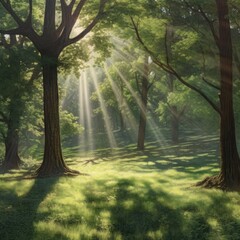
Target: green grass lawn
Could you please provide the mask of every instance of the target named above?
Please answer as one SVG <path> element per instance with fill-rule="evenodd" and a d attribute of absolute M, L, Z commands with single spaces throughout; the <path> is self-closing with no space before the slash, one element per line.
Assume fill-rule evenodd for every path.
<path fill-rule="evenodd" d="M 32 239 L 41 240 L 54 239 L 58 240 L 110 239 L 138 239 L 197 240 L 206 239 L 219 240 L 223 239 L 230 240 L 240 239 L 240 194 L 235 192 L 224 192 L 217 190 L 210 190 L 197 188 L 191 186 L 206 176 L 216 174 L 218 170 L 218 159 L 217 138 L 212 136 L 207 136 L 200 138 L 192 138 L 176 146 L 164 146 L 160 147 L 154 142 L 147 143 L 146 151 L 136 154 L 134 144 L 120 149 L 103 149 L 90 153 L 78 153 L 77 149 L 64 149 L 69 166 L 86 174 L 75 177 L 68 177 L 41 179 L 23 179 L 30 169 L 25 169 L 8 174 L 0 175 L 0 240 L 28 240 Z"/>

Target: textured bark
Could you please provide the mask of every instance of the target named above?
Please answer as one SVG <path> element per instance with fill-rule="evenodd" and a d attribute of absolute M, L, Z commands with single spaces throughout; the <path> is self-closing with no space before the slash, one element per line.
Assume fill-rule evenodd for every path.
<path fill-rule="evenodd" d="M 45 176 L 66 174 L 79 173 L 76 171 L 70 170 L 66 165 L 63 159 L 61 145 L 60 136 L 59 113 L 59 99 L 58 92 L 57 69 L 57 58 L 42 56 L 44 62 L 47 58 L 51 61 L 43 63 L 43 72 L 44 106 L 44 117 L 45 135 L 44 156 L 43 161 L 40 167 L 36 172 L 37 176 L 41 177 Z"/>
<path fill-rule="evenodd" d="M 224 189 L 240 189 L 240 162 L 239 155 L 237 150 L 235 130 L 235 124 L 233 106 L 233 76 L 232 45 L 230 24 L 228 14 L 228 0 L 216 0 L 219 23 L 219 38 L 218 42 L 220 57 L 220 69 L 221 83 L 220 106 L 221 113 L 220 132 L 221 161 L 221 171 L 218 176 L 207 178 L 197 185 L 208 187 L 218 187 Z"/>
<path fill-rule="evenodd" d="M 58 106 L 57 68 L 56 64 L 58 57 L 64 48 L 83 39 L 96 25 L 104 14 L 105 6 L 108 0 L 100 0 L 98 10 L 95 16 L 77 35 L 72 38 L 71 33 L 79 18 L 80 18 L 81 12 L 87 1 L 83 0 L 77 2 L 74 0 L 67 4 L 66 1 L 60 1 L 61 16 L 60 24 L 56 25 L 55 19 L 57 0 L 46 0 L 45 2 L 44 21 L 42 34 L 37 34 L 32 23 L 33 14 L 33 6 L 36 4 L 29 0 L 29 9 L 28 16 L 24 19 L 20 18 L 12 6 L 11 1 L 6 1 L 0 0 L 0 4 L 10 16 L 13 21 L 17 24 L 17 28 L 5 30 L 0 29 L 0 34 L 15 34 L 25 36 L 32 41 L 42 57 L 43 63 L 44 108 L 45 126 L 45 142 L 44 159 L 42 165 L 37 171 L 37 175 L 41 176 L 73 172 L 64 163 L 62 156 L 60 141 L 59 119 Z"/>
<path fill-rule="evenodd" d="M 240 187 L 240 161 L 237 149 L 235 131 L 235 125 L 233 105 L 233 87 L 232 54 L 232 46 L 230 24 L 228 16 L 228 5 L 227 0 L 216 0 L 217 5 L 219 20 L 219 40 L 220 60 L 221 82 L 221 93 L 220 97 L 221 113 L 220 135 L 221 155 L 222 164 L 221 167 L 221 176 L 225 186 L 229 188 L 236 187 Z"/>
<path fill-rule="evenodd" d="M 19 138 L 18 134 L 18 130 L 9 128 L 7 134 L 7 136 L 5 140 L 5 155 L 2 167 L 4 171 L 6 171 L 14 169 L 19 169 L 20 164 L 21 162 L 20 158 L 18 154 Z"/>
<path fill-rule="evenodd" d="M 145 137 L 145 133 L 147 121 L 146 117 L 147 107 L 148 96 L 149 84 L 148 78 L 149 70 L 148 62 L 148 58 L 146 58 L 146 60 L 144 64 L 144 73 L 142 77 L 141 86 L 141 99 L 140 114 L 139 125 L 138 134 L 138 138 L 137 149 L 140 150 L 144 150 Z"/>

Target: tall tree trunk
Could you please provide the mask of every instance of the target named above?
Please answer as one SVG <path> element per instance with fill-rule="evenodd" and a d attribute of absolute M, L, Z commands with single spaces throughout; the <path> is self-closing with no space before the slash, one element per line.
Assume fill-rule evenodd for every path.
<path fill-rule="evenodd" d="M 57 67 L 57 58 L 47 58 L 46 56 L 42 56 L 43 62 L 43 87 L 44 93 L 43 97 L 44 105 L 44 117 L 45 135 L 44 156 L 43 161 L 36 173 L 39 177 L 64 174 L 77 173 L 77 171 L 70 170 L 66 165 L 63 159 L 61 145 L 60 136 L 59 113 L 59 101 L 58 90 Z"/>
<path fill-rule="evenodd" d="M 235 126 L 234 114 L 233 105 L 233 74 L 232 59 L 233 55 L 230 24 L 228 12 L 228 0 L 216 0 L 217 9 L 219 24 L 219 39 L 218 44 L 220 56 L 220 72 L 221 82 L 220 105 L 221 114 L 220 131 L 221 162 L 221 171 L 219 175 L 214 177 L 210 177 L 202 181 L 197 185 L 202 185 L 208 187 L 219 187 L 223 189 L 240 189 L 240 161 L 236 143 Z"/>
<path fill-rule="evenodd" d="M 235 129 L 235 125 L 233 105 L 233 86 L 232 53 L 232 47 L 231 32 L 228 11 L 228 0 L 216 0 L 218 13 L 219 23 L 219 40 L 220 62 L 221 86 L 220 102 L 221 110 L 220 136 L 221 156 L 221 176 L 223 181 L 227 188 L 231 188 L 240 187 L 240 161 L 237 149 L 236 140 Z"/>
<path fill-rule="evenodd" d="M 173 105 L 173 106 L 169 104 L 170 111 L 171 117 L 171 139 L 173 144 L 177 144 L 179 139 L 179 126 L 180 116 L 178 112 L 177 106 Z M 168 76 L 168 84 L 169 93 L 174 93 L 175 90 L 174 85 L 174 77 L 173 75 L 169 73 Z M 168 53 L 169 57 L 168 57 L 170 60 L 171 53 L 171 49 L 169 45 L 168 49 Z"/>
<path fill-rule="evenodd" d="M 179 120 L 177 108 L 176 106 L 171 106 L 171 133 L 172 143 L 177 144 L 179 140 Z"/>
<path fill-rule="evenodd" d="M 146 58 L 146 60 L 144 64 L 144 73 L 142 77 L 141 92 L 141 99 L 140 114 L 139 125 L 138 134 L 138 138 L 137 149 L 141 151 L 142 150 L 144 150 L 145 137 L 145 133 L 147 121 L 146 115 L 147 109 L 148 94 L 149 86 L 148 77 L 149 69 L 148 62 L 148 58 Z"/>
<path fill-rule="evenodd" d="M 123 89 L 123 84 L 121 80 L 120 92 L 121 90 L 120 101 L 120 112 L 119 116 L 120 120 L 120 129 L 122 132 L 126 130 L 126 126 L 124 118 L 125 108 L 124 102 Z"/>

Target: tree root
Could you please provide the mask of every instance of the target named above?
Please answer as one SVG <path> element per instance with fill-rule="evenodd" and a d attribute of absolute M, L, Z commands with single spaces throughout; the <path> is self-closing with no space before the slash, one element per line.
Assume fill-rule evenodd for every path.
<path fill-rule="evenodd" d="M 40 167 L 33 175 L 34 178 L 42 178 L 53 177 L 70 176 L 87 175 L 79 172 L 80 171 L 74 170 L 73 170 L 67 167 L 55 169 L 45 169 Z"/>
<path fill-rule="evenodd" d="M 236 182 L 232 182 L 231 184 L 226 182 L 221 174 L 218 175 L 209 177 L 207 177 L 203 180 L 199 182 L 198 182 L 193 186 L 199 187 L 211 189 L 213 188 L 218 189 L 225 191 L 240 191 L 240 184 Z"/>

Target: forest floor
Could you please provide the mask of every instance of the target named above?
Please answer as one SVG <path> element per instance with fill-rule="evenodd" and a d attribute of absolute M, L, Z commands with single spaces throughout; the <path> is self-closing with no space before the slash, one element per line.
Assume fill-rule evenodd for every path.
<path fill-rule="evenodd" d="M 205 136 L 201 138 L 193 138 L 178 145 L 168 145 L 160 147 L 154 142 L 148 142 L 144 152 L 135 152 L 135 145 L 129 145 L 125 148 L 111 149 L 103 149 L 87 153 L 78 153 L 78 149 L 70 148 L 64 150 L 67 162 L 70 167 L 87 174 L 83 176 L 40 179 L 23 179 L 29 172 L 30 165 L 19 171 L 15 171 L 9 174 L 0 175 L 0 240 L 54 240 L 80 240 L 101 239 L 144 240 L 148 239 L 165 240 L 200 240 L 204 239 L 219 240 L 240 240 L 240 195 L 236 192 L 223 192 L 219 190 L 197 188 L 192 185 L 207 176 L 217 174 L 219 166 L 218 157 L 217 138 L 213 136 Z"/>

